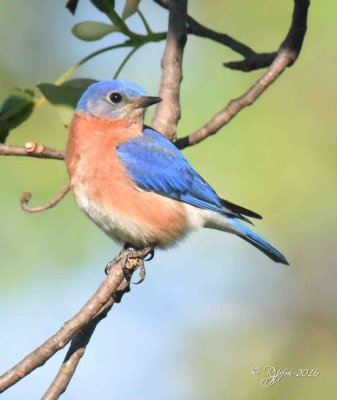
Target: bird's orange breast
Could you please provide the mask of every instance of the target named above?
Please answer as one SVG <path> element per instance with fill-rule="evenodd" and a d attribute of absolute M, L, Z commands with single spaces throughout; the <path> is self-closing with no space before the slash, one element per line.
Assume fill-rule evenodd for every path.
<path fill-rule="evenodd" d="M 156 245 L 163 247 L 173 244 L 178 237 L 182 236 L 187 228 L 186 212 L 183 204 L 178 201 L 150 192 L 139 189 L 128 175 L 117 154 L 116 146 L 131 138 L 141 134 L 141 127 L 134 125 L 129 125 L 127 120 L 105 120 L 87 117 L 82 113 L 75 116 L 70 126 L 69 137 L 66 153 L 66 161 L 71 182 L 76 199 L 79 205 L 97 225 L 101 227 L 108 235 L 121 242 L 129 242 L 137 246 Z"/>

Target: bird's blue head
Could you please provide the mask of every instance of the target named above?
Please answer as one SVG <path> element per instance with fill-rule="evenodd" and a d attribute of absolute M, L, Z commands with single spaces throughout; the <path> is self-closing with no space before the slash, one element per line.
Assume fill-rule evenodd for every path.
<path fill-rule="evenodd" d="M 157 103 L 162 100 L 158 97 L 147 96 L 146 91 L 138 85 L 132 82 L 124 80 L 106 80 L 90 85 L 80 98 L 77 106 L 76 111 L 83 111 L 86 115 L 98 118 L 117 119 L 127 117 L 142 117 L 144 113 L 145 108 L 153 104 Z"/>

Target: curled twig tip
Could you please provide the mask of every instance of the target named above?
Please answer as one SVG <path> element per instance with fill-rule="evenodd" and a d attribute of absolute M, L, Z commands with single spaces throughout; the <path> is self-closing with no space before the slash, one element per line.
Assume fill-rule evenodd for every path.
<path fill-rule="evenodd" d="M 68 182 L 54 198 L 48 202 L 43 205 L 36 207 L 31 207 L 29 206 L 29 202 L 32 196 L 32 192 L 23 192 L 23 193 L 20 199 L 21 208 L 25 211 L 30 213 L 34 213 L 44 211 L 53 207 L 59 203 L 71 189 L 71 186 L 69 182 Z"/>
<path fill-rule="evenodd" d="M 21 198 L 20 197 L 20 202 L 22 206 L 25 205 L 27 205 L 30 200 L 32 195 L 31 192 L 23 192 Z"/>

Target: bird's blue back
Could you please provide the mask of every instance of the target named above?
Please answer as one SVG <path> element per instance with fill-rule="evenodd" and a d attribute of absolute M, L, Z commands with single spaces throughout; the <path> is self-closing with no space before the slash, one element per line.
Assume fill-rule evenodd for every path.
<path fill-rule="evenodd" d="M 144 127 L 143 135 L 130 139 L 125 142 L 117 148 L 118 154 L 128 173 L 137 185 L 144 190 L 153 191 L 159 194 L 205 209 L 216 211 L 216 212 L 232 214 L 232 212 L 222 205 L 219 197 L 206 181 L 195 171 L 180 151 L 165 137 L 156 131 L 148 127 Z"/>

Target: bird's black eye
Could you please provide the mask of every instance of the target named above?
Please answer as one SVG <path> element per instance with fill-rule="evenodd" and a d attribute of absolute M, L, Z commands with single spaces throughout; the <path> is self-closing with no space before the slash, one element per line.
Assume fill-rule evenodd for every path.
<path fill-rule="evenodd" d="M 120 103 L 122 100 L 122 95 L 120 93 L 116 92 L 112 93 L 109 97 L 109 98 L 111 102 L 117 104 L 115 103 Z"/>

